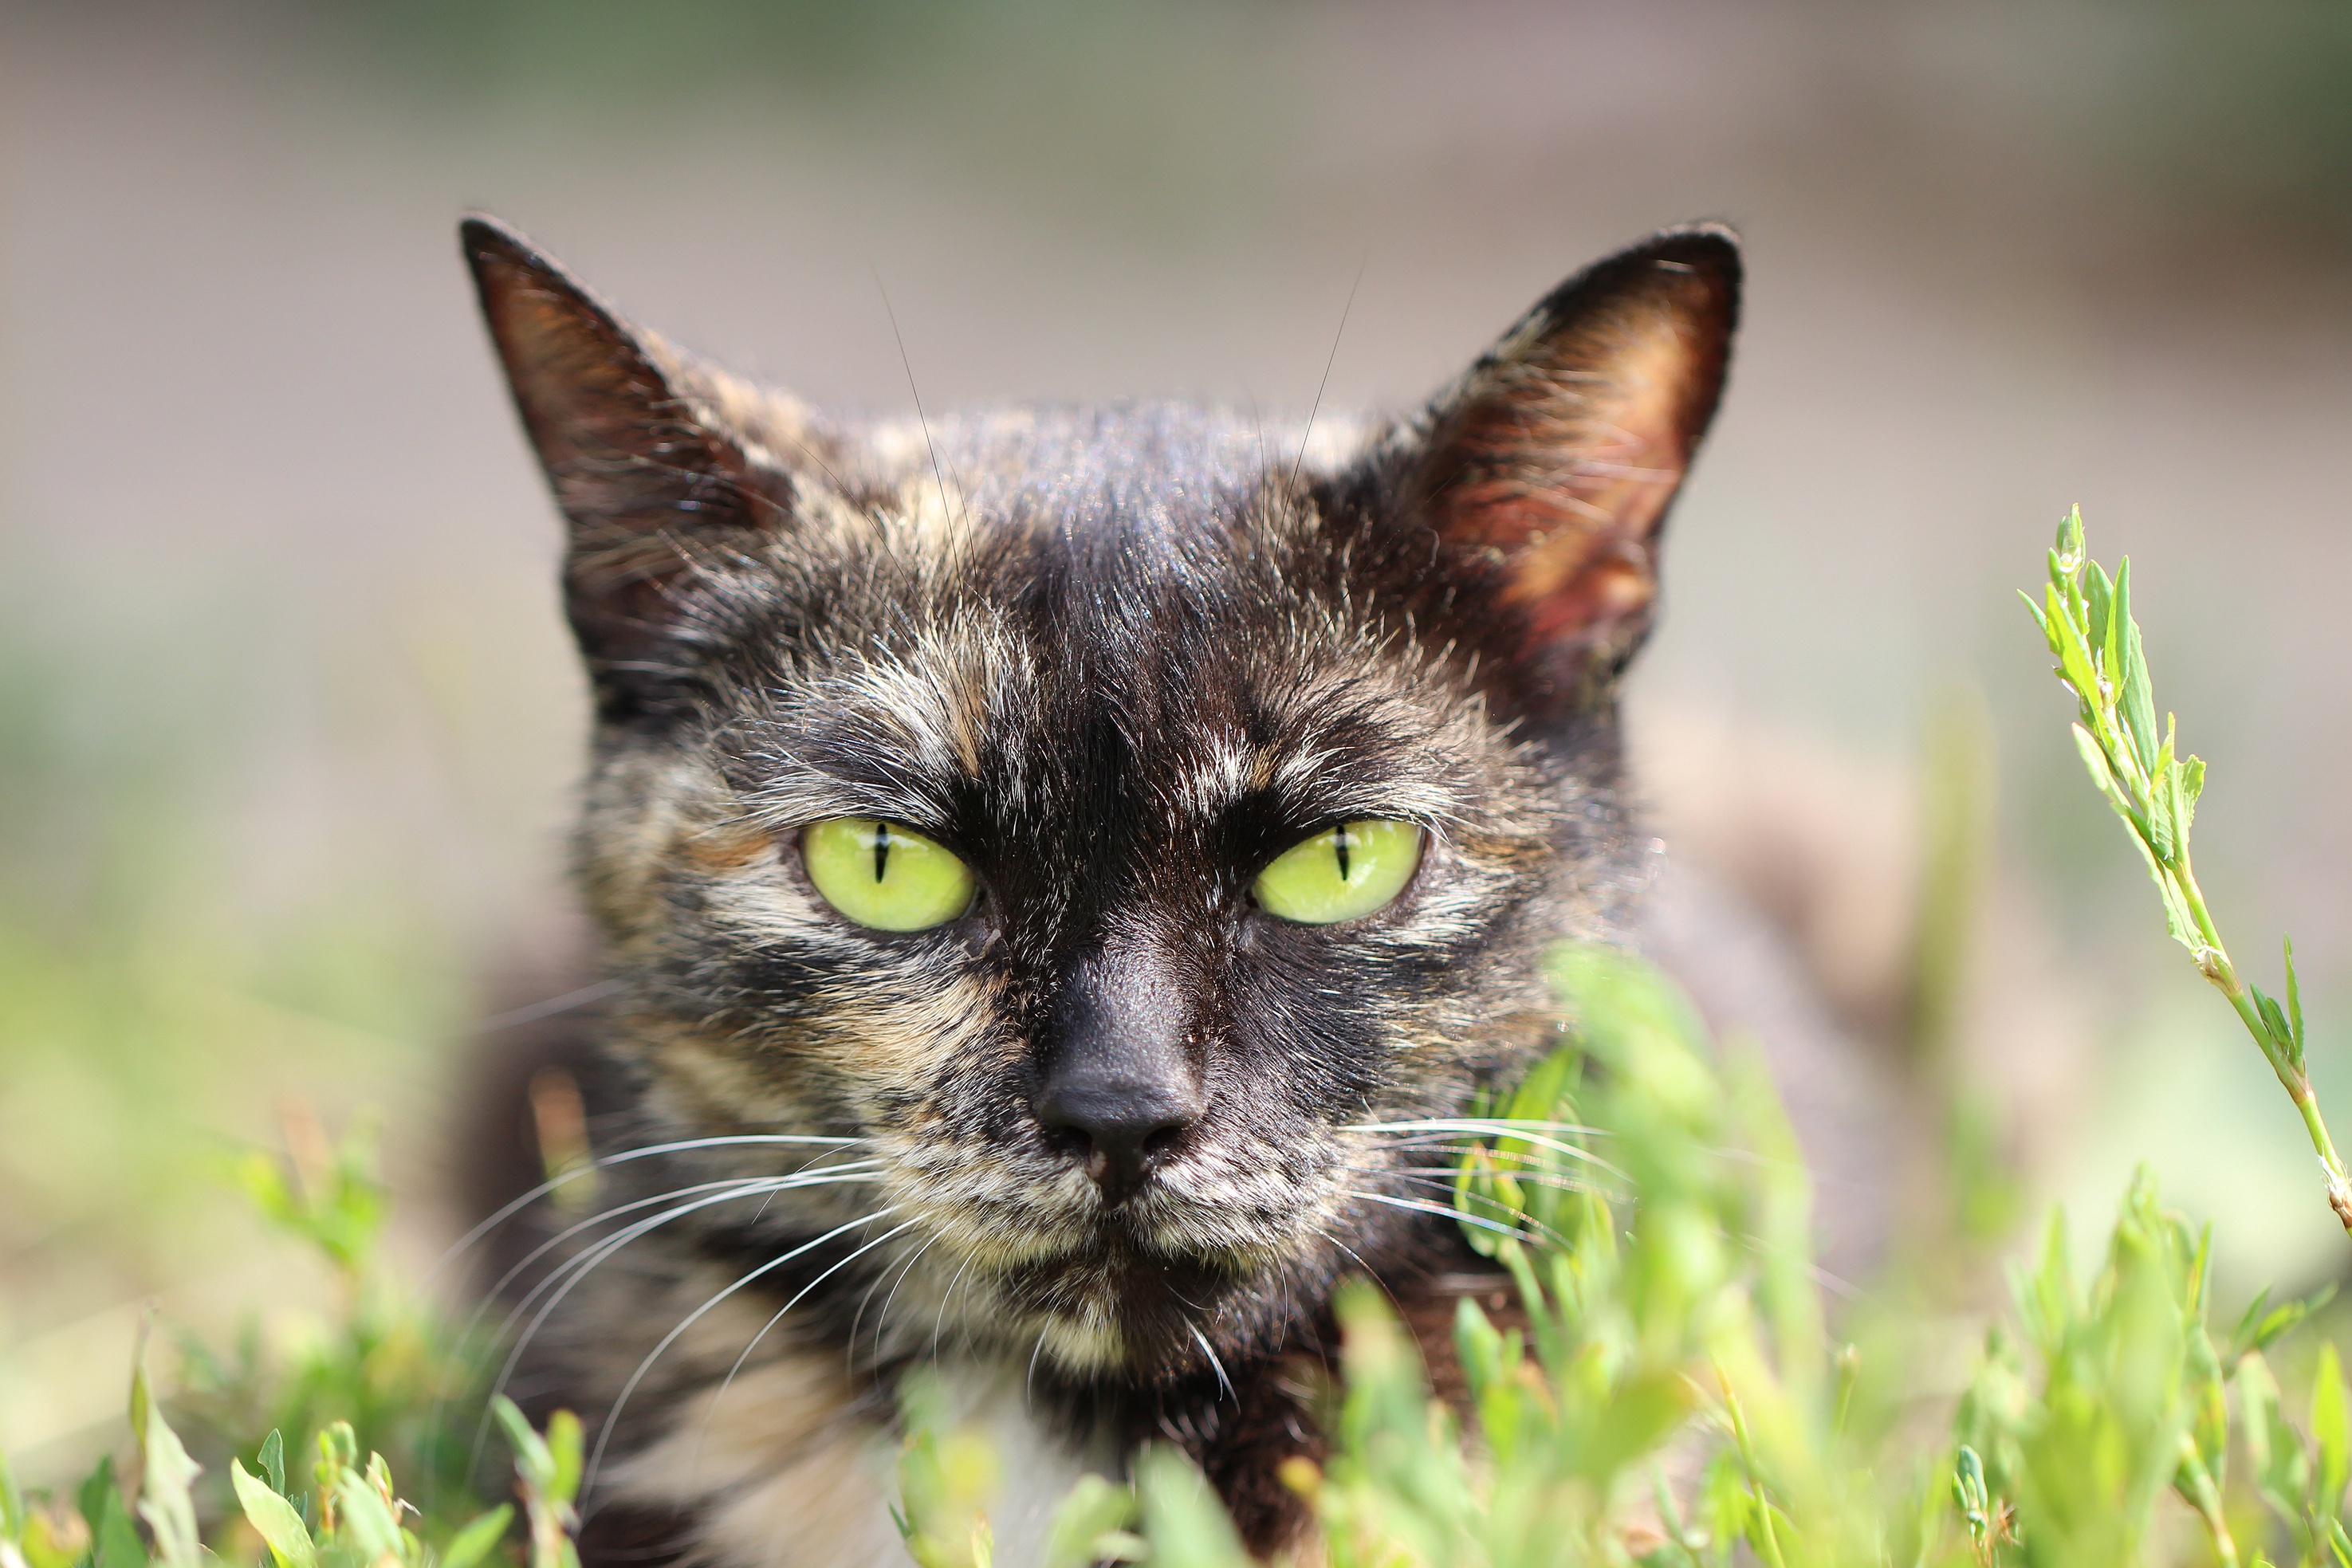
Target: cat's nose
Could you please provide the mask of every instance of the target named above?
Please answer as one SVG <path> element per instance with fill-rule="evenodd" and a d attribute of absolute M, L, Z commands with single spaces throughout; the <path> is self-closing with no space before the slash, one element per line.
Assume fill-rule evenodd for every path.
<path fill-rule="evenodd" d="M 1055 1009 L 1054 1039 L 1033 1108 L 1051 1141 L 1079 1163 L 1100 1186 L 1107 1205 L 1123 1203 L 1178 1146 L 1206 1109 L 1202 1080 L 1191 1052 L 1192 1010 L 1181 974 L 1159 954 L 1130 949 L 1103 955 L 1074 967 Z"/>
<path fill-rule="evenodd" d="M 1184 1096 L 1164 1082 L 1123 1080 L 1108 1074 L 1058 1078 L 1037 1103 L 1038 1119 L 1059 1145 L 1078 1161 L 1102 1189 L 1105 1202 L 1115 1207 L 1134 1193 L 1155 1167 L 1178 1144 L 1184 1131 L 1197 1121 L 1202 1108 L 1197 1094 Z"/>

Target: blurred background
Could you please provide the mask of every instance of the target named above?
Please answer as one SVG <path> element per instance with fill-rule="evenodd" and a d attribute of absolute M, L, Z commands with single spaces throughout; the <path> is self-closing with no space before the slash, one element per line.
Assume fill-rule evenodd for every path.
<path fill-rule="evenodd" d="M 2346 1264 L 2297 1124 L 2229 1014 L 2165 940 L 2146 875 L 2081 775 L 2046 659 L 2017 601 L 2064 507 L 2081 502 L 2101 558 L 2129 550 L 2159 695 L 2215 771 L 2199 821 L 2200 873 L 2245 969 L 2271 982 L 2279 930 L 2299 937 L 2323 1102 L 2352 1124 L 2352 718 L 2343 590 L 2352 571 L 2352 21 L 2341 0 L 2053 0 L 1980 6 L 1657 0 L 1638 6 L 898 0 L 856 6 L 724 0 L 254 0 L 210 5 L 0 4 L 0 1441 L 35 1478 L 62 1476 L 99 1446 L 142 1300 L 200 1327 L 299 1305 L 324 1287 L 268 1242 L 220 1175 L 239 1145 L 374 1116 L 418 1268 L 444 1245 L 453 1102 L 505 970 L 566 940 L 561 853 L 583 706 L 552 592 L 557 529 L 477 325 L 451 225 L 477 204 L 516 221 L 648 325 L 820 402 L 887 412 L 909 401 L 885 290 L 926 403 L 1176 393 L 1274 409 L 1344 406 L 1417 401 L 1567 271 L 1664 223 L 1717 215 L 1746 232 L 1752 287 L 1732 393 L 1672 527 L 1666 615 L 1630 697 L 1669 820 L 1687 790 L 1773 789 L 1854 891 L 1814 922 L 1826 949 L 1906 940 L 1925 714 L 1980 711 L 1998 766 L 1998 851 L 1964 1051 L 2032 1185 L 2095 1235 L 2135 1160 L 2151 1158 L 2181 1207 L 2217 1218 L 2229 1290 L 2311 1284 Z"/>

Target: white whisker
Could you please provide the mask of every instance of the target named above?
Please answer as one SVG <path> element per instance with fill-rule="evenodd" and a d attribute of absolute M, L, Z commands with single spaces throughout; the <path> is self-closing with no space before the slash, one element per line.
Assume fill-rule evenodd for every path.
<path fill-rule="evenodd" d="M 1221 1362 L 1205 1335 L 1197 1325 L 1188 1321 L 1186 1326 L 1213 1369 L 1222 1389 L 1221 1398 L 1230 1398 L 1238 1404 L 1238 1396 Z"/>
<path fill-rule="evenodd" d="M 717 1191 L 739 1190 L 745 1195 L 765 1188 L 772 1191 L 777 1178 L 742 1177 L 697 1184 L 635 1199 L 583 1218 L 541 1242 L 505 1272 L 486 1291 L 459 1331 L 457 1343 L 462 1347 L 475 1340 L 488 1313 L 517 1279 L 541 1258 L 583 1230 L 631 1212 L 679 1198 Z M 428 1428 L 437 1436 L 442 1409 L 457 1390 L 458 1369 L 453 1367 L 436 1394 Z M 479 1363 L 461 1354 L 466 1377 L 471 1378 Z M 859 1166 L 872 1166 L 879 1162 L 866 1161 Z M 511 1328 L 511 1314 L 504 1327 Z M 839 1172 L 851 1167 L 834 1167 Z"/>
<path fill-rule="evenodd" d="M 503 1391 L 526 1351 L 557 1307 L 593 1270 L 636 1239 L 665 1225 L 714 1205 L 768 1191 L 772 1184 L 811 1187 L 849 1181 L 877 1179 L 872 1172 L 837 1174 L 820 1172 L 791 1176 L 755 1179 L 738 1189 L 709 1195 L 635 1223 L 565 1262 L 534 1285 L 506 1316 L 497 1337 L 501 1341 L 512 1331 L 514 1323 L 541 1293 L 555 1288 L 512 1345 L 490 1390 L 491 1396 Z M 487 1404 L 478 1427 L 474 1448 L 476 1461 L 487 1437 L 490 1415 Z"/>
<path fill-rule="evenodd" d="M 731 1134 L 673 1141 L 606 1155 L 540 1184 L 500 1207 L 452 1244 L 427 1271 L 423 1283 L 429 1286 L 441 1270 L 494 1229 L 536 1200 L 604 1168 L 657 1155 L 718 1146 L 789 1144 L 845 1147 L 868 1143 L 866 1138 L 791 1134 Z"/>
<path fill-rule="evenodd" d="M 1410 1134 L 1444 1134 L 1475 1137 L 1504 1137 L 1516 1139 L 1564 1155 L 1599 1165 L 1605 1163 L 1588 1150 L 1548 1135 L 1552 1131 L 1559 1131 L 1589 1136 L 1597 1130 L 1564 1124 L 1472 1120 L 1431 1119 L 1412 1122 L 1349 1124 L 1339 1129 L 1344 1132 L 1371 1134 L 1396 1132 Z"/>
<path fill-rule="evenodd" d="M 1029 1362 L 1024 1385 L 1024 1407 L 1030 1404 L 1033 1396 L 1034 1372 L 1051 1325 L 1049 1321 L 1040 1331 Z"/>
<path fill-rule="evenodd" d="M 1430 1169 L 1342 1164 L 1328 1168 L 1357 1175 L 1390 1176 L 1423 1186 L 1450 1191 L 1456 1189 L 1456 1176 Z M 1531 1172 L 1505 1172 L 1510 1179 L 1523 1186 L 1532 1186 L 1564 1191 L 1609 1193 L 1610 1189 L 1593 1183 L 1539 1170 Z M 1479 1199 L 1485 1197 L 1472 1189 L 1467 1196 Z"/>
<path fill-rule="evenodd" d="M 887 1325 L 887 1316 L 898 1290 L 911 1272 L 914 1266 L 929 1248 L 941 1238 L 944 1232 L 936 1230 L 914 1252 L 900 1268 L 881 1309 L 873 1338 L 874 1353 L 877 1362 L 883 1354 L 882 1337 Z M 854 1353 L 855 1331 L 854 1325 L 850 1342 Z"/>
<path fill-rule="evenodd" d="M 930 1358 L 935 1364 L 938 1359 L 940 1343 L 948 1309 L 955 1291 L 971 1264 L 974 1256 L 967 1254 L 964 1263 L 961 1266 L 943 1296 L 937 1319 L 929 1353 Z"/>
<path fill-rule="evenodd" d="M 870 1224 L 899 1210 L 895 1204 L 835 1228 L 750 1270 L 708 1300 L 667 1333 L 644 1358 L 627 1380 L 600 1424 L 597 1438 L 583 1475 L 580 1494 L 583 1500 L 594 1490 L 606 1446 L 631 1396 L 659 1356 L 694 1324 L 725 1301 L 775 1269 L 861 1225 Z M 818 1274 L 770 1319 L 736 1361 L 738 1370 L 765 1333 L 818 1283 L 856 1259 L 919 1222 L 919 1218 L 908 1220 L 856 1249 Z"/>
<path fill-rule="evenodd" d="M 1449 1207 L 1425 1201 L 1344 1188 L 1339 1190 L 1344 1196 L 1416 1212 L 1433 1215 L 1453 1219 L 1518 1239 L 1533 1239 L 1528 1232 L 1519 1228 L 1501 1225 L 1476 1216 L 1465 1214 Z"/>

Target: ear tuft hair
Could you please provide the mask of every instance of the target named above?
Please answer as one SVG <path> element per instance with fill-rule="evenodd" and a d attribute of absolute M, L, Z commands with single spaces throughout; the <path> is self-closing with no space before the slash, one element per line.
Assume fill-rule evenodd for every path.
<path fill-rule="evenodd" d="M 1577 274 L 1535 307 L 1426 412 L 1402 497 L 1408 517 L 1436 533 L 1468 576 L 1485 580 L 1511 626 L 1510 658 L 1537 708 L 1570 706 L 1623 666 L 1649 631 L 1656 595 L 1658 532 L 1721 397 L 1738 313 L 1742 267 L 1737 236 L 1727 226 L 1705 225 L 1665 230 Z"/>
<path fill-rule="evenodd" d="M 572 531 L 565 577 L 567 611 L 610 714 L 646 695 L 667 663 L 662 653 L 681 619 L 682 580 L 690 570 L 779 526 L 791 503 L 789 479 L 752 459 L 745 437 L 719 411 L 745 401 L 740 388 L 688 361 L 652 334 L 634 327 L 515 229 L 478 213 L 460 225 L 461 244 L 520 417 Z"/>

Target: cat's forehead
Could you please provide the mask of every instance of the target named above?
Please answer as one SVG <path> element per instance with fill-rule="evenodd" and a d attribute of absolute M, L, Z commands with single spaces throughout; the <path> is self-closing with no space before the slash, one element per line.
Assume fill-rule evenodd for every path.
<path fill-rule="evenodd" d="M 1456 668 L 1415 640 L 1402 621 L 1350 588 L 1286 481 L 1299 437 L 1201 409 L 1141 406 L 997 414 L 945 422 L 917 454 L 950 511 L 959 548 L 912 549 L 882 539 L 839 563 L 821 627 L 795 628 L 788 667 L 749 700 L 770 773 L 756 785 L 770 809 L 798 817 L 863 811 L 944 827 L 973 810 L 1087 818 L 1110 813 L 1207 821 L 1244 798 L 1271 802 L 1286 816 L 1395 815 L 1440 820 L 1454 813 L 1475 756 L 1506 747 Z M 1271 476 L 1264 456 L 1287 444 Z"/>
<path fill-rule="evenodd" d="M 1059 522 L 1079 538 L 1175 528 L 1207 521 L 1274 474 L 1294 469 L 1302 459 L 1302 429 L 1291 420 L 1269 421 L 1254 411 L 1165 402 L 1125 402 L 1097 405 L 1027 407 L 961 411 L 930 426 L 895 426 L 884 436 L 901 464 L 939 460 L 958 501 L 993 517 Z M 1324 421 L 1317 449 L 1327 455 L 1342 434 L 1338 421 Z"/>

